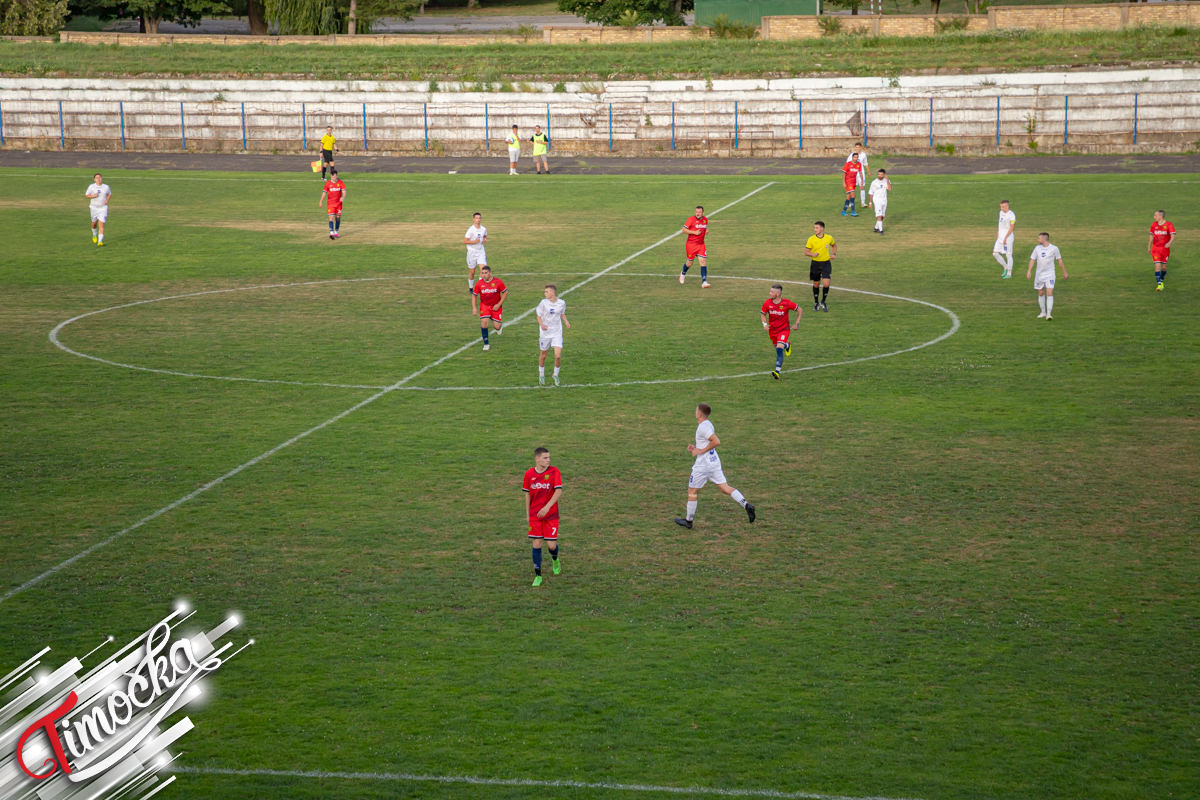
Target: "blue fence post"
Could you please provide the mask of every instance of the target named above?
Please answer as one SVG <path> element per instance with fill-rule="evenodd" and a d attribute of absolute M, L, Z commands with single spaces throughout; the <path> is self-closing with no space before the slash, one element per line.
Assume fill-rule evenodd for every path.
<path fill-rule="evenodd" d="M 609 108 L 609 149 L 611 153 L 613 146 L 613 115 L 612 104 L 610 101 Z"/>
<path fill-rule="evenodd" d="M 183 150 L 186 150 L 186 135 L 183 103 L 181 100 L 180 105 L 181 133 L 181 145 Z"/>
<path fill-rule="evenodd" d="M 122 150 L 126 150 L 125 120 L 123 109 L 123 101 L 119 101 L 120 126 Z"/>
<path fill-rule="evenodd" d="M 65 149 L 65 128 L 63 116 L 62 100 L 58 101 L 58 106 L 60 121 L 60 149 Z"/>
<path fill-rule="evenodd" d="M 307 151 L 306 119 L 306 104 L 302 103 L 302 149 Z"/>
<path fill-rule="evenodd" d="M 1069 95 L 1064 95 L 1064 145 L 1067 145 L 1068 141 L 1069 117 Z"/>
<path fill-rule="evenodd" d="M 546 125 L 545 134 L 547 138 L 547 142 L 546 143 L 548 152 L 552 147 L 552 142 L 550 134 L 550 104 L 546 102 Z"/>
<path fill-rule="evenodd" d="M 798 127 L 797 125 L 798 133 L 798 149 L 802 150 L 803 146 L 802 123 L 803 112 L 802 111 L 802 100 L 798 100 Z"/>
<path fill-rule="evenodd" d="M 738 101 L 735 101 L 734 114 L 734 150 L 738 149 L 739 139 L 738 110 Z"/>
<path fill-rule="evenodd" d="M 1134 96 L 1133 117 L 1133 144 L 1137 144 L 1138 128 L 1138 95 L 1136 92 Z M 2 144 L 2 122 L 0 122 L 0 144 Z"/>
<path fill-rule="evenodd" d="M 242 133 L 243 151 L 247 151 L 247 139 L 245 115 L 245 105 L 243 101 L 241 104 L 241 123 Z"/>
<path fill-rule="evenodd" d="M 4 146 L 3 118 L 2 103 L 0 103 L 0 146 Z M 1135 142 L 1136 140 L 1136 121 L 1135 123 Z"/>
<path fill-rule="evenodd" d="M 429 150 L 428 117 L 427 103 L 423 103 L 423 115 L 424 137 L 424 150 Z"/>
<path fill-rule="evenodd" d="M 489 118 L 488 104 L 485 102 L 485 151 L 490 151 L 490 141 Z"/>
<path fill-rule="evenodd" d="M 676 148 L 676 139 L 675 116 L 675 102 L 672 100 L 671 109 L 671 148 L 674 152 Z M 1135 131 L 1136 129 L 1136 122 L 1135 124 Z"/>
<path fill-rule="evenodd" d="M 863 143 L 865 147 L 868 143 L 868 116 L 867 101 L 864 97 L 863 106 Z"/>
<path fill-rule="evenodd" d="M 362 117 L 363 139 L 363 149 L 365 153 L 368 148 L 367 123 L 367 112 L 365 102 L 362 105 Z"/>
<path fill-rule="evenodd" d="M 934 103 L 933 96 L 930 97 L 929 112 L 929 144 L 930 148 L 934 147 L 933 123 L 934 115 L 933 107 Z"/>
<path fill-rule="evenodd" d="M 1000 97 L 998 96 L 996 100 L 996 112 L 995 135 L 996 146 L 1000 147 Z"/>

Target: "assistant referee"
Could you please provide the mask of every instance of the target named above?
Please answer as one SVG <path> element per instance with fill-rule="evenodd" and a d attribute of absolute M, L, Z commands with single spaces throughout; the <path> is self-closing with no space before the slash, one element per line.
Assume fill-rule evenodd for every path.
<path fill-rule="evenodd" d="M 320 138 L 321 150 L 321 160 L 322 164 L 321 177 L 324 181 L 327 168 L 332 172 L 335 165 L 334 160 L 334 155 L 337 150 L 336 144 L 336 140 L 332 132 L 332 126 L 326 128 L 326 133 Z"/>

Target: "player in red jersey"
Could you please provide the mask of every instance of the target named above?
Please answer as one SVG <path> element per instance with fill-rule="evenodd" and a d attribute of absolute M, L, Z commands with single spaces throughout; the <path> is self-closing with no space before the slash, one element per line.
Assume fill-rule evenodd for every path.
<path fill-rule="evenodd" d="M 346 194 L 345 184 L 340 178 L 337 171 L 334 167 L 330 172 L 330 179 L 325 182 L 319 205 L 325 205 L 327 209 L 330 239 L 336 239 L 340 237 L 340 219 L 342 211 L 342 204 Z"/>
<path fill-rule="evenodd" d="M 561 571 L 557 542 L 559 525 L 559 513 L 558 502 L 562 494 L 563 484 L 561 474 L 557 468 L 550 465 L 550 454 L 546 447 L 537 447 L 534 451 L 534 466 L 525 472 L 522 488 L 525 493 L 526 515 L 529 521 L 529 537 L 532 541 L 532 557 L 535 576 L 532 585 L 541 586 L 542 542 L 547 540 L 553 574 L 559 575 Z"/>
<path fill-rule="evenodd" d="M 847 214 L 848 208 L 850 216 L 858 217 L 855 207 L 855 196 L 856 186 L 864 180 L 862 168 L 857 152 L 851 154 L 850 159 L 842 166 L 844 188 L 846 195 L 842 212 L 843 217 Z"/>
<path fill-rule="evenodd" d="M 1155 269 L 1156 291 L 1163 291 L 1165 278 L 1170 252 L 1170 248 L 1176 234 L 1173 224 L 1165 220 L 1165 211 L 1160 209 L 1154 212 L 1154 220 L 1151 225 L 1148 247 Z"/>
<path fill-rule="evenodd" d="M 477 313 L 477 297 L 478 299 L 478 313 L 481 323 L 481 335 L 483 342 L 483 351 L 490 350 L 489 333 L 489 321 L 499 336 L 502 325 L 502 305 L 508 291 L 503 281 L 493 277 L 490 267 L 483 264 L 480 269 L 481 278 L 476 282 L 472 292 L 472 316 Z"/>
<path fill-rule="evenodd" d="M 696 206 L 694 216 L 688 217 L 682 229 L 687 235 L 685 247 L 685 261 L 678 281 L 682 284 L 685 282 L 685 275 L 695 259 L 699 260 L 701 271 L 701 288 L 709 288 L 710 284 L 707 280 L 707 263 L 705 239 L 708 227 L 708 219 L 704 214 L 704 206 Z"/>
<path fill-rule="evenodd" d="M 789 333 L 796 329 L 800 322 L 802 312 L 794 302 L 782 297 L 783 288 L 779 283 L 770 287 L 768 300 L 764 301 L 761 308 L 761 316 L 764 329 L 768 330 L 770 338 L 776 349 L 776 366 L 771 376 L 779 381 L 784 357 L 790 354 Z M 790 325 L 789 313 L 792 309 L 798 313 L 795 323 Z"/>

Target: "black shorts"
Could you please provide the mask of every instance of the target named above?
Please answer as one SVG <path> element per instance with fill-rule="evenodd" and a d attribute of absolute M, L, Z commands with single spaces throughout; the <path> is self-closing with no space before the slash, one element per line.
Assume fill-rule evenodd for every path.
<path fill-rule="evenodd" d="M 827 279 L 831 278 L 832 261 L 814 261 L 810 262 L 810 273 L 809 280 L 813 281 L 817 281 L 823 278 Z"/>
<path fill-rule="evenodd" d="M 334 155 L 332 150 L 322 150 L 321 152 L 322 160 L 326 163 L 334 163 Z"/>

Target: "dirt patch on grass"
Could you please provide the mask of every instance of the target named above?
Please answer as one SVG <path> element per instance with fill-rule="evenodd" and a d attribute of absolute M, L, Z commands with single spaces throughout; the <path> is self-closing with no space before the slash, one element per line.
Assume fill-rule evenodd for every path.
<path fill-rule="evenodd" d="M 463 241 L 465 231 L 470 225 L 470 220 L 446 222 L 355 221 L 349 217 L 343 217 L 342 238 L 348 242 L 433 248 L 442 247 L 465 248 Z M 320 239 L 328 236 L 327 218 L 323 215 L 314 214 L 313 219 L 307 222 L 256 219 L 211 221 L 197 226 L 235 229 L 259 233 L 282 233 L 308 239 Z M 562 232 L 568 229 L 569 222 L 560 223 L 521 223 L 519 231 L 508 230 L 509 239 L 516 233 L 522 237 L 535 236 L 552 231 Z"/>

